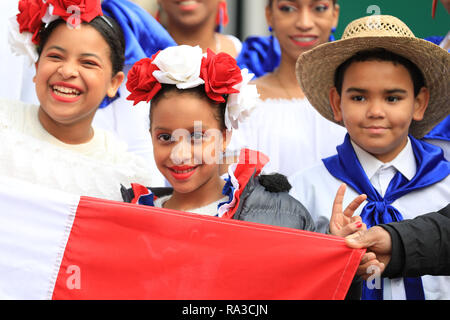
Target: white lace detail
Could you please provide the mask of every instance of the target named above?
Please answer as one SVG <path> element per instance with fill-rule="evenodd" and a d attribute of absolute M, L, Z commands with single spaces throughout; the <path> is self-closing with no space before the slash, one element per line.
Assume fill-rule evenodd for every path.
<path fill-rule="evenodd" d="M 295 104 L 302 105 L 302 104 L 306 105 L 308 104 L 308 100 L 304 98 L 295 98 L 291 99 L 281 98 L 268 98 L 263 100 L 259 98 L 258 103 L 261 104 L 268 104 L 272 105 L 277 104 L 285 104 L 290 105 Z"/>
<path fill-rule="evenodd" d="M 250 116 L 248 120 L 240 125 L 239 129 L 233 132 L 230 143 L 227 148 L 228 154 L 234 154 L 243 148 L 247 148 L 260 151 L 268 156 L 270 160 L 263 169 L 264 173 L 278 172 L 287 176 L 291 175 L 297 171 L 310 166 L 324 158 L 336 153 L 335 147 L 343 142 L 346 129 L 324 118 L 312 107 L 307 99 L 292 99 L 271 98 L 263 100 L 260 99 L 254 113 Z"/>

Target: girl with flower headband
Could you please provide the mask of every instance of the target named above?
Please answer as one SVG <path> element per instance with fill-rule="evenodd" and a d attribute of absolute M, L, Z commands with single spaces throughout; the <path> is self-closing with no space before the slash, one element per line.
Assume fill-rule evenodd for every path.
<path fill-rule="evenodd" d="M 177 44 L 181 45 L 184 44 L 193 46 L 198 45 L 202 48 L 205 53 L 208 48 L 216 53 L 221 52 L 229 53 L 233 58 L 238 55 L 242 46 L 240 40 L 233 36 L 221 34 L 223 26 L 226 26 L 228 22 L 227 5 L 226 0 L 183 1 L 175 0 L 157 0 L 158 4 L 158 9 L 156 17 L 166 28 Z"/>
<path fill-rule="evenodd" d="M 257 38 L 253 46 L 254 37 L 245 41 L 241 54 L 237 59 L 239 67 L 246 67 L 258 76 L 255 82 L 261 95 L 257 110 L 241 128 L 234 134 L 229 147 L 228 157 L 233 157 L 243 146 L 262 151 L 272 160 L 264 170 L 268 172 L 274 171 L 289 176 L 300 169 L 308 167 L 325 157 L 334 154 L 335 148 L 342 140 L 346 130 L 324 119 L 318 114 L 305 97 L 295 77 L 295 66 L 297 58 L 300 54 L 333 39 L 332 32 L 337 26 L 340 8 L 336 0 L 296 0 L 292 1 L 276 0 L 267 0 L 266 19 L 272 34 L 268 46 L 262 45 Z"/>
<path fill-rule="evenodd" d="M 253 112 L 258 93 L 255 86 L 248 83 L 253 76 L 246 69 L 240 70 L 233 58 L 225 53 L 214 54 L 210 49 L 203 55 L 201 48 L 183 45 L 165 49 L 149 58 L 143 59 L 136 63 L 128 74 L 127 88 L 131 93 L 128 99 L 137 103 L 142 101 L 151 102 L 150 119 L 150 128 L 157 167 L 170 183 L 173 188 L 148 188 L 138 184 L 133 184 L 131 189 L 122 188 L 124 201 L 129 202 L 208 215 L 313 231 L 314 227 L 309 214 L 300 203 L 288 195 L 290 186 L 285 177 L 279 174 L 267 175 L 260 175 L 261 170 L 269 160 L 264 154 L 247 149 L 241 151 L 239 162 L 229 167 L 228 176 L 224 182 L 219 173 L 219 165 L 221 161 L 221 154 L 225 149 L 232 131 Z M 335 207 L 339 220 L 329 229 L 333 234 L 344 235 L 363 227 L 359 218 L 351 218 L 353 211 L 365 197 L 358 197 L 353 204 L 342 213 L 339 207 Z"/>
<path fill-rule="evenodd" d="M 127 147 L 109 133 L 92 127 L 92 120 L 99 105 L 106 96 L 113 98 L 124 77 L 122 70 L 124 58 L 124 42 L 121 30 L 113 19 L 103 16 L 99 0 L 20 0 L 16 22 L 16 42 L 12 47 L 23 53 L 29 54 L 35 62 L 36 74 L 34 78 L 39 105 L 31 105 L 16 101 L 0 100 L 0 133 L 4 146 L 1 151 L 0 174 L 26 180 L 77 194 L 116 200 L 121 199 L 121 194 L 113 186 L 119 183 L 127 184 L 137 180 L 148 184 L 150 175 L 145 169 L 145 161 L 125 151 Z"/>

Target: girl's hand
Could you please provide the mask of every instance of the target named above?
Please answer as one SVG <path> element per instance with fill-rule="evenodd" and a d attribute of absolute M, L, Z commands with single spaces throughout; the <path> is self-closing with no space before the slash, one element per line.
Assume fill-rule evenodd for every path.
<path fill-rule="evenodd" d="M 356 209 L 366 200 L 367 196 L 364 194 L 362 194 L 357 197 L 348 205 L 344 211 L 342 211 L 342 205 L 345 192 L 346 188 L 346 184 L 344 182 L 338 189 L 333 205 L 332 213 L 329 226 L 330 233 L 337 236 L 345 237 L 359 231 L 367 229 L 366 225 L 362 222 L 361 216 L 353 216 Z"/>

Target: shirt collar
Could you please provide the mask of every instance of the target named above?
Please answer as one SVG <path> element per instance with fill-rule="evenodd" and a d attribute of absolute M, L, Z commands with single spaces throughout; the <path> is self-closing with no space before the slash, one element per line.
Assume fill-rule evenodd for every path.
<path fill-rule="evenodd" d="M 411 143 L 408 136 L 407 144 L 397 156 L 391 161 L 387 163 L 382 162 L 366 151 L 360 147 L 355 143 L 351 140 L 352 145 L 355 151 L 357 157 L 360 163 L 368 178 L 371 179 L 376 172 L 381 168 L 387 168 L 391 166 L 401 173 L 404 177 L 410 180 L 415 176 L 417 169 L 415 158 Z"/>

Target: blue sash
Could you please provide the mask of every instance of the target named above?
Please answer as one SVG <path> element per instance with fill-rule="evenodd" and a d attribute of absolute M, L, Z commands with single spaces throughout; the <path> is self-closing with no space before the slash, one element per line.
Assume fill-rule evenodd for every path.
<path fill-rule="evenodd" d="M 424 138 L 425 139 L 436 139 L 440 140 L 449 141 L 450 143 L 450 116 L 447 116 L 444 120 L 437 124 Z"/>
<path fill-rule="evenodd" d="M 401 213 L 391 205 L 394 201 L 406 194 L 413 191 L 430 186 L 442 180 L 448 176 L 450 172 L 450 163 L 444 159 L 443 152 L 440 148 L 414 138 L 409 136 L 414 154 L 416 159 L 417 169 L 416 175 L 409 181 L 398 171 L 391 181 L 386 191 L 384 198 L 375 190 L 359 162 L 352 145 L 348 133 L 343 144 L 337 147 L 338 154 L 329 158 L 323 159 L 323 163 L 331 175 L 351 186 L 358 194 L 366 193 L 368 202 L 361 212 L 361 218 L 368 228 L 380 224 L 401 221 L 403 220 Z M 424 295 L 423 288 L 420 276 L 419 278 L 404 278 L 406 296 L 408 300 L 424 300 Z M 362 299 L 367 300 L 383 300 L 383 289 L 369 289 L 364 281 Z"/>
<path fill-rule="evenodd" d="M 170 46 L 176 46 L 175 42 L 169 34 L 160 23 L 155 20 L 148 12 L 136 4 L 128 0 L 103 0 L 101 6 L 104 14 L 114 19 L 120 26 L 123 32 L 126 46 L 125 51 L 125 65 L 132 65 L 139 60 L 146 57 L 150 57 L 158 51 Z M 113 98 L 106 97 L 99 106 L 99 108 L 107 107 L 111 102 L 118 98 L 118 95 Z"/>
<path fill-rule="evenodd" d="M 249 37 L 243 42 L 241 51 L 236 59 L 238 65 L 241 69 L 246 68 L 258 78 L 269 72 L 271 72 L 280 64 L 281 56 L 281 50 L 277 39 L 272 36 L 262 37 L 264 36 L 252 36 L 254 37 Z"/>
<path fill-rule="evenodd" d="M 126 45 L 125 52 L 125 65 L 131 65 L 144 57 L 150 57 L 155 53 L 170 46 L 176 46 L 175 42 L 169 34 L 160 23 L 155 20 L 148 12 L 136 4 L 128 0 L 103 0 L 101 5 L 104 14 L 114 19 L 120 26 L 123 31 Z"/>
<path fill-rule="evenodd" d="M 450 116 L 448 116 L 433 128 L 424 138 L 427 139 L 436 139 L 441 140 L 450 141 Z M 444 40 L 444 36 L 431 36 L 424 39 L 435 44 L 438 45 Z"/>

